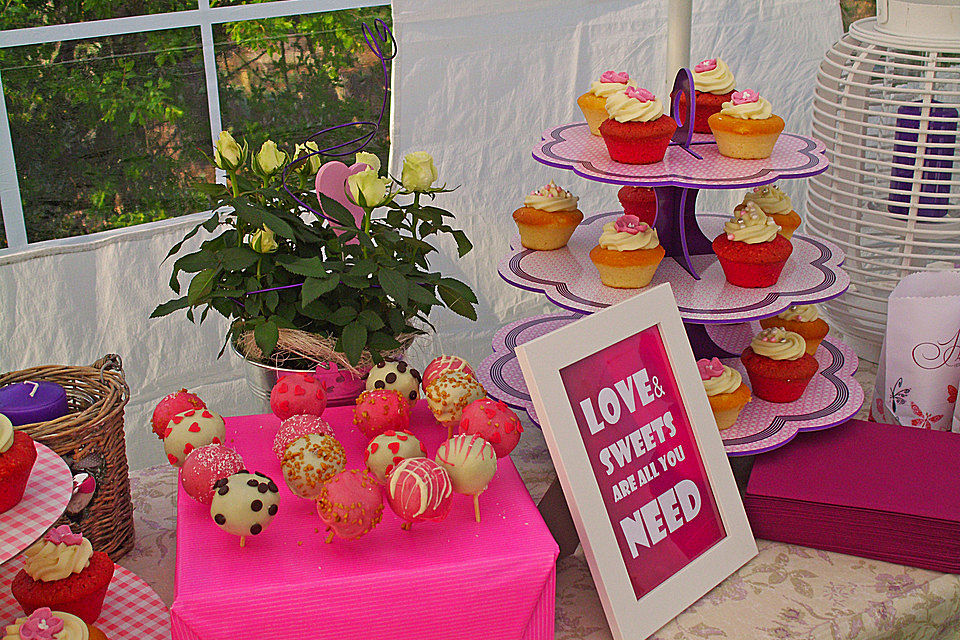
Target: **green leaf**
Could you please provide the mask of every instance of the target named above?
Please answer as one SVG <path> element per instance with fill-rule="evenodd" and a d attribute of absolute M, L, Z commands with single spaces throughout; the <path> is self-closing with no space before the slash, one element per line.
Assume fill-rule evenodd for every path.
<path fill-rule="evenodd" d="M 318 256 L 307 258 L 302 258 L 286 255 L 277 256 L 277 261 L 283 269 L 293 274 L 318 278 L 326 277 L 329 269 L 328 265 Z M 331 263 L 329 266 L 334 266 L 340 263 Z"/>
<path fill-rule="evenodd" d="M 456 280 L 448 278 L 443 278 L 437 286 L 437 291 L 443 301 L 449 309 L 462 316 L 474 321 L 478 320 L 476 310 L 471 302 L 476 303 L 476 298 L 472 291 L 464 284 Z"/>
<path fill-rule="evenodd" d="M 328 316 L 327 321 L 338 326 L 345 326 L 357 317 L 357 311 L 352 307 L 343 306 Z"/>
<path fill-rule="evenodd" d="M 165 316 L 175 311 L 186 308 L 190 305 L 188 298 L 185 296 L 180 298 L 163 303 L 157 306 L 150 316 L 150 318 L 157 318 Z"/>
<path fill-rule="evenodd" d="M 213 285 L 218 274 L 218 270 L 212 269 L 204 269 L 194 276 L 188 287 L 188 300 L 191 305 L 196 305 L 201 299 L 212 291 Z"/>
<path fill-rule="evenodd" d="M 405 317 L 402 311 L 396 308 L 391 308 L 388 312 L 388 323 L 390 328 L 394 335 L 398 335 L 405 332 L 407 326 Z"/>
<path fill-rule="evenodd" d="M 335 289 L 338 285 L 340 281 L 340 275 L 335 273 L 329 277 L 323 278 L 307 278 L 301 290 L 301 304 L 305 307 L 321 296 Z"/>
<path fill-rule="evenodd" d="M 256 326 L 254 330 L 254 337 L 258 346 L 265 356 L 272 354 L 276 347 L 279 337 L 279 330 L 277 326 L 274 322 L 268 320 Z"/>
<path fill-rule="evenodd" d="M 368 332 L 366 327 L 360 321 L 355 321 L 346 325 L 343 330 L 341 335 L 340 342 L 342 350 L 352 365 L 359 362 L 361 353 L 366 345 Z"/>
<path fill-rule="evenodd" d="M 370 332 L 377 331 L 385 326 L 384 321 L 375 313 L 371 310 L 369 309 L 362 311 L 358 314 L 357 319 L 364 324 Z"/>
<path fill-rule="evenodd" d="M 410 286 L 407 280 L 395 271 L 391 269 L 381 269 L 377 275 L 378 281 L 385 292 L 401 307 L 406 307 L 410 296 Z"/>
<path fill-rule="evenodd" d="M 229 193 L 225 185 L 217 183 L 198 183 L 194 185 L 196 191 L 201 194 L 212 198 L 216 198 L 225 196 Z"/>
<path fill-rule="evenodd" d="M 478 301 L 476 295 L 467 284 L 453 278 L 440 278 L 438 285 L 438 289 L 442 287 L 450 289 L 460 297 L 471 303 L 476 304 Z"/>
<path fill-rule="evenodd" d="M 337 221 L 340 225 L 350 229 L 358 229 L 357 224 L 352 214 L 343 205 L 326 195 L 320 194 L 321 209 L 325 215 Z"/>
<path fill-rule="evenodd" d="M 276 311 L 277 307 L 279 303 L 279 292 L 275 291 L 269 291 L 264 294 L 264 303 L 267 309 L 271 311 Z"/>
<path fill-rule="evenodd" d="M 440 302 L 432 292 L 430 288 L 425 287 L 419 284 L 416 284 L 410 287 L 409 294 L 410 299 L 423 305 L 431 306 L 440 304 Z"/>
<path fill-rule="evenodd" d="M 231 247 L 224 250 L 220 255 L 220 261 L 223 268 L 229 271 L 235 271 L 245 269 L 254 265 L 261 255 L 247 247 Z"/>
<path fill-rule="evenodd" d="M 452 234 L 457 244 L 459 257 L 463 257 L 472 250 L 473 246 L 471 242 L 462 230 L 453 230 Z"/>
<path fill-rule="evenodd" d="M 264 224 L 277 235 L 289 239 L 293 239 L 295 235 L 293 228 L 285 221 L 279 217 L 269 212 L 263 211 L 261 215 Z"/>
<path fill-rule="evenodd" d="M 368 348 L 372 350 L 381 351 L 388 351 L 398 349 L 401 345 L 394 337 L 381 331 L 375 331 L 377 332 L 370 333 L 367 340 Z"/>

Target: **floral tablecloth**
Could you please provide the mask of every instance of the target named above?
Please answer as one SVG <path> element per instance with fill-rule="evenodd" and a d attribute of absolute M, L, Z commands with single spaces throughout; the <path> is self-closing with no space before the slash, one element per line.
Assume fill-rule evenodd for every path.
<path fill-rule="evenodd" d="M 910 640 L 960 638 L 960 577 L 823 551 L 759 540 L 759 555 L 654 635 L 657 640 L 730 639 L 906 639 Z M 119 562 L 148 581 L 169 606 L 173 599 L 176 511 L 176 476 L 174 468 L 164 465 L 131 473 L 137 536 L 136 548 Z M 605 640 L 611 637 L 582 549 L 558 563 L 557 582 L 556 638 L 566 640 Z M 538 500 L 555 476 L 541 432 L 531 427 L 512 456 L 534 498 Z M 865 389 L 873 389 L 868 370 L 861 375 Z"/>

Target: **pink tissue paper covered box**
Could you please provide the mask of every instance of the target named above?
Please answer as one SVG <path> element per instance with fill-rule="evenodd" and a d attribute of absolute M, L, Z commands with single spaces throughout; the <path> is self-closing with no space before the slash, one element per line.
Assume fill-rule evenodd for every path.
<path fill-rule="evenodd" d="M 171 613 L 174 640 L 217 640 L 334 638 L 348 640 L 448 640 L 540 640 L 554 637 L 555 571 L 558 548 L 540 516 L 510 458 L 500 459 L 496 476 L 480 498 L 482 523 L 475 523 L 471 497 L 454 494 L 451 514 L 442 522 L 417 523 L 407 532 L 385 502 L 383 520 L 372 532 L 356 540 L 335 539 L 330 545 L 312 502 L 298 498 L 289 491 L 271 446 L 280 421 L 273 415 L 227 418 L 227 445 L 241 453 L 248 469 L 268 474 L 279 485 L 281 498 L 279 514 L 261 535 L 248 536 L 242 549 L 238 538 L 217 528 L 208 511 L 179 488 L 175 592 Z M 363 468 L 363 451 L 367 441 L 352 424 L 352 407 L 337 407 L 323 413 L 347 452 L 347 468 Z M 446 435 L 422 400 L 413 411 L 410 430 L 422 441 L 431 457 Z"/>

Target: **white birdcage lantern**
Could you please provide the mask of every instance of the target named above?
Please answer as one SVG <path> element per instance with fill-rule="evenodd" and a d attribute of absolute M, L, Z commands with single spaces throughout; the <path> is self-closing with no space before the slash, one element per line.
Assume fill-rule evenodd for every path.
<path fill-rule="evenodd" d="M 813 135 L 825 144 L 831 165 L 827 172 L 809 179 L 806 223 L 808 232 L 839 244 L 846 253 L 845 270 L 852 276 L 849 292 L 825 305 L 828 315 L 863 357 L 876 362 L 885 327 L 887 296 L 903 276 L 914 272 L 960 265 L 960 59 L 960 0 L 877 0 L 877 17 L 854 22 L 848 33 L 827 52 L 819 68 L 813 108 Z"/>

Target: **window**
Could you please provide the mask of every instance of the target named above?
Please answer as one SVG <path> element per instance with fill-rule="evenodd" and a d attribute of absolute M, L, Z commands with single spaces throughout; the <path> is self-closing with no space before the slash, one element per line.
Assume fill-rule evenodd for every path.
<path fill-rule="evenodd" d="M 255 146 L 268 138 L 290 148 L 324 126 L 354 119 L 377 119 L 382 91 L 379 62 L 367 52 L 360 25 L 378 18 L 390 23 L 390 7 L 364 7 L 370 0 L 289 0 L 285 3 L 220 0 L 211 8 L 206 0 L 153 0 L 137 5 L 142 15 L 120 18 L 125 2 L 37 3 L 13 0 L 0 13 L 0 74 L 6 115 L 0 106 L 0 249 L 153 221 L 203 210 L 207 202 L 190 188 L 195 180 L 213 178 L 209 161 L 213 138 L 222 127 Z M 389 143 L 385 126 L 370 145 L 382 155 Z"/>

